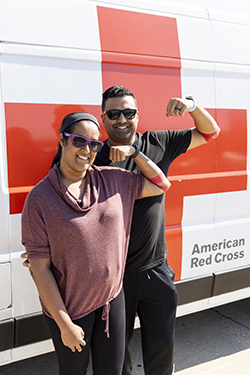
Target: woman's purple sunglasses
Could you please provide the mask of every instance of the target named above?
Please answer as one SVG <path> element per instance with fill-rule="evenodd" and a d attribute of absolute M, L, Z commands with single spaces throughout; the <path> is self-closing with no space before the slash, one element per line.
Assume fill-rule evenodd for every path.
<path fill-rule="evenodd" d="M 104 144 L 103 142 L 98 141 L 94 140 L 90 140 L 82 136 L 73 134 L 70 134 L 66 132 L 64 132 L 63 135 L 67 137 L 71 137 L 72 141 L 72 145 L 77 148 L 81 148 L 88 144 L 91 151 L 97 153 L 101 150 Z"/>

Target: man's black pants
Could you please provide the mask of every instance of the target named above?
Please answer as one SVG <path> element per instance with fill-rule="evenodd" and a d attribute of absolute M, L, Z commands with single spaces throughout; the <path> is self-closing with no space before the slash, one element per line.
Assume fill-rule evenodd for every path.
<path fill-rule="evenodd" d="M 174 277 L 174 273 L 166 261 L 164 263 L 149 270 L 141 272 L 135 271 L 126 272 L 124 278 L 124 286 L 126 306 L 126 345 L 125 360 L 123 370 L 123 375 L 127 375 L 132 374 L 132 364 L 130 355 L 128 349 L 128 345 L 132 338 L 136 313 L 137 312 L 139 317 L 141 326 L 142 346 L 144 370 L 146 375 L 171 375 L 173 371 L 174 343 L 174 332 L 177 301 L 177 292 L 173 281 Z"/>

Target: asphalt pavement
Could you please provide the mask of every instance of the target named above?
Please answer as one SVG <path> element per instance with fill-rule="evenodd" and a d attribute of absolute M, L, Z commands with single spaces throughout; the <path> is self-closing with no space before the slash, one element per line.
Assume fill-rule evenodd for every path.
<path fill-rule="evenodd" d="M 200 312 L 177 318 L 176 325 L 175 370 L 175 375 L 250 375 L 250 298 Z M 45 355 L 36 357 L 0 367 L 0 375 L 57 375 L 57 364 L 54 352 Z M 144 375 L 141 351 L 140 338 L 140 329 L 136 329 L 130 346 L 133 362 L 133 375 Z M 92 374 L 91 365 L 88 371 L 88 375 Z"/>

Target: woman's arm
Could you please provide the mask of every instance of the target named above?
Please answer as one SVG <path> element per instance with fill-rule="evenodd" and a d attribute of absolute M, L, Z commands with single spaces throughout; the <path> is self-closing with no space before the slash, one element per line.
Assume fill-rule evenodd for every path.
<path fill-rule="evenodd" d="M 65 306 L 62 299 L 55 279 L 50 269 L 50 258 L 40 258 L 38 259 L 29 259 L 32 271 L 31 273 L 34 281 L 38 290 L 40 296 L 44 304 L 51 315 L 57 324 L 61 332 L 61 337 L 64 345 L 69 347 L 73 351 L 77 350 L 81 352 L 81 345 L 85 346 L 86 344 L 84 340 L 83 341 L 84 334 L 83 330 L 72 322 L 68 314 Z"/>
<path fill-rule="evenodd" d="M 142 192 L 142 197 L 146 197 L 150 196 L 161 195 L 170 188 L 171 184 L 160 168 L 150 159 L 142 153 L 140 151 L 137 156 L 133 158 L 135 162 L 141 171 L 145 178 L 144 186 Z M 116 161 L 120 161 L 124 160 L 127 156 L 131 156 L 135 153 L 135 149 L 133 146 L 129 146 L 112 146 L 110 149 L 110 154 L 109 158 L 114 162 Z"/>

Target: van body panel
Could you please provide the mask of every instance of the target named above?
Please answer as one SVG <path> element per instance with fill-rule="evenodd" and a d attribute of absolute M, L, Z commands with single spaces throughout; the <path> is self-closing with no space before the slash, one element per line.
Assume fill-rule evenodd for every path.
<path fill-rule="evenodd" d="M 169 98 L 193 95 L 199 104 L 209 111 L 221 127 L 221 134 L 215 141 L 181 155 L 170 167 L 169 176 L 172 186 L 166 197 L 166 239 L 168 250 L 168 260 L 175 273 L 176 286 L 179 295 L 178 316 L 248 297 L 250 288 L 249 275 L 250 264 L 249 237 L 250 206 L 248 177 L 249 157 L 249 97 L 250 61 L 246 46 L 250 38 L 250 17 L 215 10 L 190 4 L 184 5 L 179 2 L 133 0 L 92 0 L 35 1 L 0 0 L 0 204 L 1 208 L 0 247 L 0 278 L 1 288 L 0 311 L 0 332 L 8 332 L 8 342 L 0 336 L 0 365 L 53 350 L 43 322 L 37 291 L 28 271 L 23 266 L 19 255 L 25 250 L 21 244 L 21 214 L 26 197 L 31 188 L 48 173 L 53 158 L 56 153 L 60 123 L 66 114 L 76 111 L 89 111 L 101 122 L 101 97 L 103 90 L 118 83 L 132 90 L 138 102 L 140 119 L 138 131 L 142 133 L 148 130 L 181 129 L 195 126 L 187 113 L 183 119 L 166 117 L 166 108 Z M 102 141 L 108 136 L 101 124 Z"/>

